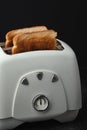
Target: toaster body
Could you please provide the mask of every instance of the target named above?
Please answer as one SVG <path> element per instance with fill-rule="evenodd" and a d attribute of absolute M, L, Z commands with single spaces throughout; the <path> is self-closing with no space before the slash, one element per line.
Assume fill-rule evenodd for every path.
<path fill-rule="evenodd" d="M 25 122 L 41 121 L 42 120 L 53 119 L 57 120 L 61 122 L 65 122 L 74 120 L 77 116 L 79 111 L 82 106 L 81 99 L 81 87 L 79 70 L 77 61 L 76 56 L 74 52 L 67 44 L 60 40 L 59 40 L 62 45 L 63 45 L 64 49 L 64 50 L 59 51 L 57 50 L 53 50 L 35 51 L 18 54 L 12 55 L 8 55 L 3 52 L 2 48 L 0 48 L 0 130 L 7 129 L 11 129 Z"/>

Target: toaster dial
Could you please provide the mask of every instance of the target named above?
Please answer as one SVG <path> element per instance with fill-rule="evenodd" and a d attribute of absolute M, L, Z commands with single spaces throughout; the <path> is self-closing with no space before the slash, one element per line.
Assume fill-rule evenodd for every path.
<path fill-rule="evenodd" d="M 47 97 L 43 95 L 36 95 L 38 96 L 34 97 L 33 102 L 33 106 L 35 110 L 39 111 L 43 111 L 47 110 L 48 106 L 49 106 L 49 102 Z"/>

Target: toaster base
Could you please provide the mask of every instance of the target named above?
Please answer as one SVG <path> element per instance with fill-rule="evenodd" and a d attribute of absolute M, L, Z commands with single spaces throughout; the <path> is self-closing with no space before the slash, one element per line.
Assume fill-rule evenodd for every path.
<path fill-rule="evenodd" d="M 18 126 L 24 122 L 11 118 L 7 118 L 5 119 L 0 119 L 0 130 L 5 130 L 12 129 Z"/>
<path fill-rule="evenodd" d="M 9 130 L 7 129 L 12 129 L 22 124 L 23 123 L 25 122 L 21 121 L 11 118 L 6 118 L 8 119 L 0 119 L 0 130 L 7 130 L 5 129 Z M 73 121 L 77 116 L 79 112 L 79 110 L 70 110 L 72 111 L 68 111 L 64 113 L 63 114 L 58 116 L 59 117 L 54 117 L 53 119 L 58 121 L 62 123 L 65 122 Z M 30 122 L 32 121 L 28 121 L 26 122 Z"/>
<path fill-rule="evenodd" d="M 54 119 L 62 123 L 65 122 L 73 121 L 77 116 L 79 112 L 79 110 L 70 110 L 72 111 L 68 111 L 64 113 L 61 115 L 60 115 Z"/>

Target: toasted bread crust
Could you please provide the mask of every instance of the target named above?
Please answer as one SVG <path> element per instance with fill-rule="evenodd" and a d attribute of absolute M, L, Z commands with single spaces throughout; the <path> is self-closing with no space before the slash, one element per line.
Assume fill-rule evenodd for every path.
<path fill-rule="evenodd" d="M 13 44 L 14 46 L 12 48 L 12 54 L 14 54 L 28 51 L 39 50 L 55 50 L 56 48 L 56 40 L 57 32 L 56 32 L 53 30 L 45 30 L 43 31 L 42 31 L 30 33 L 19 34 L 17 35 L 13 38 Z"/>
<path fill-rule="evenodd" d="M 29 33 L 36 32 L 40 31 L 47 30 L 47 27 L 45 26 L 33 26 L 35 27 L 24 28 L 20 29 L 16 29 L 8 32 L 6 35 L 6 42 L 5 47 L 9 47 L 13 46 L 13 39 L 17 34 L 24 33 Z"/>

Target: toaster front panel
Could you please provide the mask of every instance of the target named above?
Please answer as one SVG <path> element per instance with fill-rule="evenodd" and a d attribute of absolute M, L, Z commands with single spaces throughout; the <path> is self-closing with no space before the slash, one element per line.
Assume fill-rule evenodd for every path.
<path fill-rule="evenodd" d="M 18 86 L 16 90 L 14 99 L 13 108 L 13 117 L 17 119 L 26 120 L 37 120 L 47 118 L 49 118 L 55 115 L 58 115 L 65 112 L 67 109 L 67 105 L 66 96 L 63 85 L 59 76 L 59 75 L 52 71 L 46 70 L 36 70 L 38 71 L 33 71 L 29 73 L 22 76 L 19 81 Z"/>

